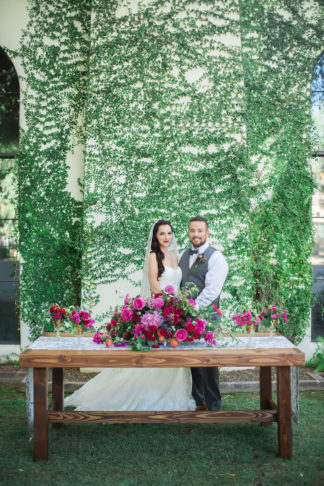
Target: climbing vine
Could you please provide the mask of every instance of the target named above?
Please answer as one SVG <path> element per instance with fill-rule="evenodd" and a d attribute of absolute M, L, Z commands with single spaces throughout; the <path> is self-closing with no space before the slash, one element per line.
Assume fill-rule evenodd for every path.
<path fill-rule="evenodd" d="M 53 301 L 68 304 L 79 301 L 81 286 L 84 306 L 89 306 L 98 300 L 98 288 L 127 278 L 137 285 L 150 225 L 159 218 L 171 219 L 181 248 L 187 245 L 187 225 L 191 216 L 204 215 L 210 222 L 212 240 L 224 253 L 229 263 L 230 271 L 223 294 L 222 305 L 228 316 L 257 301 L 266 304 L 277 301 L 287 307 L 291 317 L 287 336 L 299 341 L 307 324 L 310 305 L 311 268 L 308 262 L 312 243 L 310 208 L 312 191 L 310 124 L 310 84 L 323 36 L 322 1 L 232 0 L 227 2 L 151 0 L 134 2 L 101 0 L 85 1 L 60 0 L 53 5 L 31 0 L 29 25 L 23 37 L 20 52 L 26 75 L 25 104 L 27 129 L 21 140 L 19 219 L 23 267 L 21 289 L 23 316 L 36 336 L 41 328 L 40 310 Z M 82 204 L 71 197 L 67 189 L 68 174 L 67 153 L 81 140 L 85 145 L 84 199 Z"/>

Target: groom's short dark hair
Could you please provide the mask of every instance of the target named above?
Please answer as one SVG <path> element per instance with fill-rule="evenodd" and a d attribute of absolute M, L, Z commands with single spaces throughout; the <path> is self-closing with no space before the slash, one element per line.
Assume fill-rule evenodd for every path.
<path fill-rule="evenodd" d="M 190 226 L 190 223 L 196 221 L 200 222 L 204 222 L 206 225 L 207 231 L 209 227 L 208 222 L 204 217 L 196 216 L 198 217 L 194 217 L 190 219 L 189 224 Z"/>

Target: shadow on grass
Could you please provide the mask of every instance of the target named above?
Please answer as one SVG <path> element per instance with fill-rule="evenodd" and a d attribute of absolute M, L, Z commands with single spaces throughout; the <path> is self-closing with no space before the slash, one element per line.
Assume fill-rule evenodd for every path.
<path fill-rule="evenodd" d="M 322 485 L 324 480 L 324 470 L 322 464 L 322 454 L 324 443 L 324 392 L 301 393 L 301 409 L 300 426 L 294 426 L 294 443 L 293 458 L 290 462 L 277 457 L 277 425 L 263 428 L 258 424 L 124 424 L 69 424 L 60 429 L 49 428 L 49 461 L 32 462 L 32 442 L 28 442 L 24 395 L 3 390 L 0 403 L 1 424 L 0 433 L 3 450 L 1 454 L 0 477 L 1 485 L 70 485 L 76 483 L 80 485 L 116 485 L 120 486 L 165 485 L 192 485 L 199 486 L 243 484 L 268 485 Z M 256 394 L 236 394 L 223 397 L 223 409 L 259 408 L 259 399 Z"/>

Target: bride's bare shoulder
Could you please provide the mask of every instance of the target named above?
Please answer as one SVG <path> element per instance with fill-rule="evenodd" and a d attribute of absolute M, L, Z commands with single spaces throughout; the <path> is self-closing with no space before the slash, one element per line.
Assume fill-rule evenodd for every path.
<path fill-rule="evenodd" d="M 157 263 L 156 253 L 155 252 L 151 252 L 149 255 L 148 261 L 150 262 L 148 263 L 153 263 L 151 264 Z"/>

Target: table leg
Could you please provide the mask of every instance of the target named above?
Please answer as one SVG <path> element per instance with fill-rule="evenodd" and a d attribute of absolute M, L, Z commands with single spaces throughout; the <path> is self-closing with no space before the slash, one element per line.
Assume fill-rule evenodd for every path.
<path fill-rule="evenodd" d="M 48 410 L 47 375 L 47 368 L 35 368 L 34 371 L 34 461 L 48 458 Z"/>
<path fill-rule="evenodd" d="M 271 366 L 261 366 L 260 369 L 260 410 L 267 410 L 272 408 L 272 389 L 271 370 Z M 265 422 L 260 424 L 263 426 L 271 426 L 273 422 Z"/>
<path fill-rule="evenodd" d="M 290 367 L 288 366 L 277 367 L 277 396 L 278 408 L 277 412 L 278 432 L 279 456 L 282 458 L 290 459 L 292 456 L 292 437 L 291 414 L 291 394 L 290 371 Z"/>
<path fill-rule="evenodd" d="M 52 368 L 52 392 L 53 406 L 54 404 L 53 411 L 63 411 L 64 407 L 64 389 L 63 372 L 63 368 Z M 54 428 L 59 428 L 63 426 L 63 423 L 56 423 L 51 425 Z"/>

